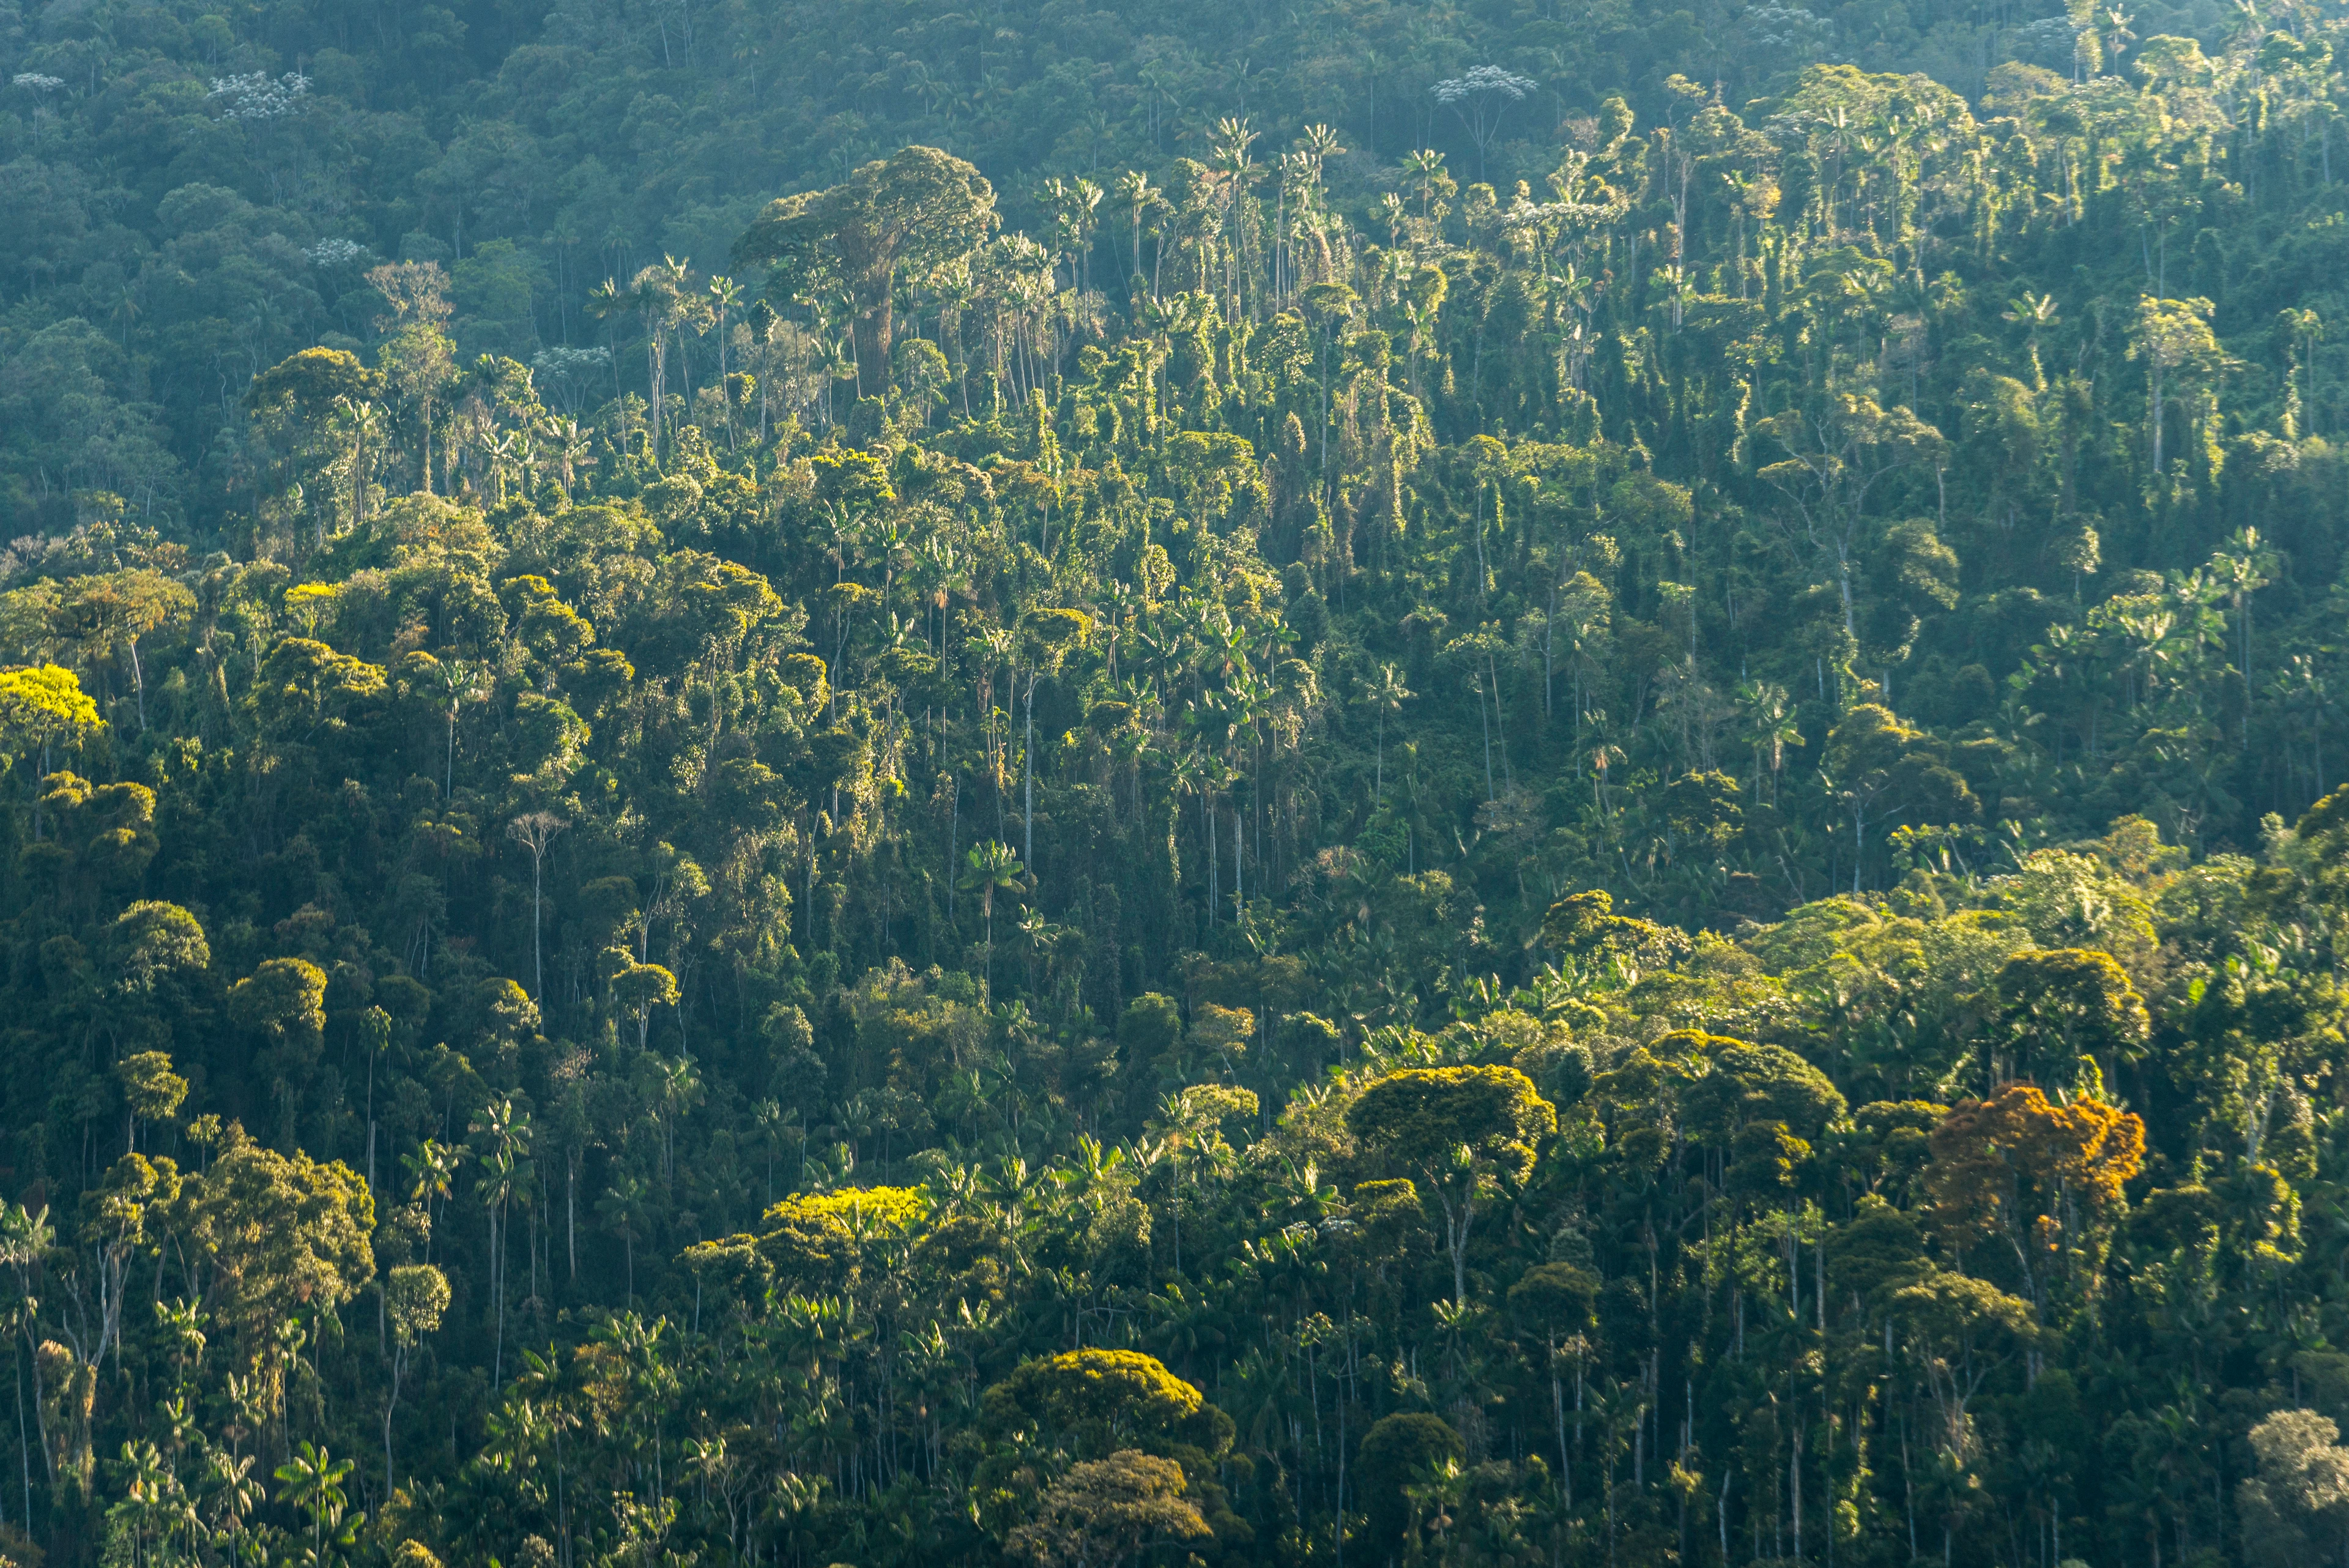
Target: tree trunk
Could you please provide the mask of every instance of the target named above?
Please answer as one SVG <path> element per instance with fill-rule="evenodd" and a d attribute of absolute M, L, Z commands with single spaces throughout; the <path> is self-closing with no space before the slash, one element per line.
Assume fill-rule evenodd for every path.
<path fill-rule="evenodd" d="M 406 1353 L 404 1349 L 395 1354 L 384 1418 L 384 1438 L 386 1469 L 386 1496 L 389 1496 L 393 1488 L 393 1460 L 392 1439 L 393 1420 L 399 1384 L 403 1374 Z"/>
<path fill-rule="evenodd" d="M 893 327 L 892 269 L 883 268 L 877 277 L 867 278 L 861 309 L 854 318 L 853 327 L 859 397 L 876 394 L 886 381 Z M 878 382 L 868 388 L 868 364 Z"/>

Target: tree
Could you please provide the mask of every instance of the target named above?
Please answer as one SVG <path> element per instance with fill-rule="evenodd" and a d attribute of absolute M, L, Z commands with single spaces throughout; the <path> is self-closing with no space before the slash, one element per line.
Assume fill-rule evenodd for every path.
<path fill-rule="evenodd" d="M 528 1158 L 533 1131 L 528 1116 L 510 1096 L 499 1096 L 471 1126 L 471 1134 L 485 1141 L 475 1190 L 488 1213 L 491 1250 L 490 1289 L 494 1304 L 495 1335 L 493 1341 L 492 1384 L 502 1377 L 503 1328 L 507 1293 L 508 1214 L 512 1199 L 520 1192 L 527 1202 L 535 1170 Z"/>
<path fill-rule="evenodd" d="M 1171 1205 L 1175 1267 L 1180 1271 L 1183 1159 L 1186 1151 L 1197 1156 L 1193 1169 L 1231 1169 L 1236 1156 L 1223 1131 L 1226 1123 L 1255 1118 L 1259 1111 L 1259 1099 L 1253 1092 L 1226 1084 L 1211 1083 L 1190 1085 L 1162 1099 L 1152 1130 L 1173 1168 Z M 1227 1069 L 1231 1050 L 1254 1029 L 1254 1018 L 1247 1012 L 1205 1004 L 1193 1028 L 1194 1043 L 1223 1047 Z"/>
<path fill-rule="evenodd" d="M 1390 712 L 1399 712 L 1403 702 L 1415 694 L 1406 688 L 1392 663 L 1381 663 L 1376 679 L 1362 682 L 1363 693 L 1375 712 L 1377 729 L 1374 759 L 1374 810 L 1383 806 L 1383 731 L 1385 722 Z"/>
<path fill-rule="evenodd" d="M 453 763 L 455 737 L 460 711 L 464 704 L 485 701 L 494 689 L 491 673 L 465 660 L 452 658 L 445 661 L 433 660 L 425 670 L 431 686 L 444 701 L 447 738 L 442 800 L 446 803 L 453 798 Z M 420 654 L 410 657 L 419 662 L 431 657 Z"/>
<path fill-rule="evenodd" d="M 2145 1158 L 2145 1127 L 2140 1117 L 2085 1094 L 2065 1105 L 2052 1104 L 2035 1085 L 2011 1084 L 1987 1101 L 1961 1101 L 1931 1134 L 1932 1161 L 1925 1174 L 1935 1225 L 1954 1256 L 1963 1258 L 1975 1247 L 1993 1242 L 1999 1262 L 2023 1285 L 2035 1312 L 2083 1305 L 2096 1294 L 2113 1210 Z"/>
<path fill-rule="evenodd" d="M 1413 1520 L 1408 1490 L 1421 1485 L 1448 1463 L 1457 1463 L 1464 1455 L 1464 1446 L 1456 1429 L 1437 1417 L 1423 1413 L 1397 1413 L 1381 1417 L 1365 1432 L 1357 1463 L 1358 1496 L 1367 1516 L 1366 1533 L 1390 1559 L 1399 1553 Z"/>
<path fill-rule="evenodd" d="M 626 1270 L 627 1298 L 632 1303 L 635 1298 L 633 1281 L 633 1251 L 635 1242 L 646 1235 L 649 1219 L 647 1205 L 649 1189 L 642 1179 L 632 1175 L 623 1175 L 595 1206 L 608 1230 L 624 1241 Z"/>
<path fill-rule="evenodd" d="M 146 731 L 144 669 L 138 651 L 140 638 L 185 621 L 194 612 L 196 598 L 187 587 L 149 566 L 75 580 L 63 607 L 64 617 L 86 649 L 127 654 L 135 691 L 141 732 Z"/>
<path fill-rule="evenodd" d="M 0 754 L 9 763 L 37 752 L 42 774 L 47 774 L 50 748 L 57 743 L 78 744 L 104 727 L 94 703 L 83 691 L 72 672 L 55 664 L 0 670 Z M 40 833 L 36 815 L 36 836 Z"/>
<path fill-rule="evenodd" d="M 1185 1482 L 1181 1465 L 1130 1449 L 1118 1450 L 1102 1459 L 1081 1462 L 1046 1490 L 1035 1519 L 1013 1531 L 1004 1542 L 1009 1555 L 1047 1568 L 1115 1568 L 1142 1549 L 1162 1542 L 1201 1540 L 1212 1534 L 1197 1507 L 1184 1497 Z"/>
<path fill-rule="evenodd" d="M 1145 992 L 1129 1003 L 1118 1021 L 1117 1034 L 1122 1060 L 1121 1075 L 1139 1082 L 1172 1068 L 1182 1034 L 1182 1019 L 1174 1000 L 1157 992 Z"/>
<path fill-rule="evenodd" d="M 1024 688 L 1022 758 L 1024 845 L 1021 857 L 1026 865 L 1034 865 L 1033 826 L 1035 767 L 1033 722 L 1035 687 L 1040 677 L 1056 673 L 1069 655 L 1091 637 L 1092 619 L 1081 611 L 1063 608 L 1044 608 L 1030 611 L 1027 618 L 1025 643 L 1029 666 Z"/>
<path fill-rule="evenodd" d="M 174 1116 L 191 1087 L 187 1079 L 172 1071 L 171 1057 L 162 1051 L 149 1051 L 130 1054 L 117 1065 L 116 1073 L 123 1087 L 130 1121 L 126 1132 L 127 1149 L 136 1150 L 138 1124 L 162 1122 Z"/>
<path fill-rule="evenodd" d="M 2031 1304 L 1980 1279 L 1933 1269 L 1921 1279 L 1893 1291 L 1890 1308 L 1907 1332 L 1940 1416 L 1939 1446 L 1955 1467 L 1964 1468 L 1974 1459 L 1976 1438 L 1970 1411 L 1971 1401 L 2011 1348 L 2032 1342 L 2037 1334 Z"/>
<path fill-rule="evenodd" d="M 2083 1057 L 2099 1061 L 2099 1081 L 2114 1081 L 2118 1061 L 2133 1056 L 2147 1037 L 2150 1023 L 2145 1004 L 2119 964 L 2108 954 L 2092 950 L 2029 950 L 2007 961 L 1996 980 L 2001 1027 L 2016 1050 L 2011 1065 L 2014 1076 L 2026 1076 L 2033 1054 L 2061 1075 L 2072 1072 Z"/>
<path fill-rule="evenodd" d="M 968 849 L 957 885 L 965 891 L 976 891 L 981 896 L 985 940 L 984 991 L 991 993 L 992 953 L 992 904 L 996 890 L 1016 891 L 1020 885 L 1019 862 L 1016 854 L 999 841 L 991 840 Z"/>
<path fill-rule="evenodd" d="M 376 318 L 377 330 L 389 334 L 378 355 L 385 379 L 414 410 L 419 441 L 419 488 L 424 494 L 433 494 L 432 425 L 442 392 L 459 379 L 454 346 L 443 327 L 453 312 L 447 299 L 448 279 L 436 262 L 386 264 L 368 272 L 367 280 L 391 306 L 391 315 Z"/>
<path fill-rule="evenodd" d="M 2252 675 L 2250 596 L 2269 584 L 2279 559 L 2255 527 L 2245 527 L 2228 539 L 2226 548 L 2214 554 L 2205 571 L 2210 579 L 2226 591 L 2237 618 L 2240 646 L 2239 668 L 2247 685 Z M 2245 702 L 2241 720 L 2240 742 L 2248 751 L 2251 703 Z"/>
<path fill-rule="evenodd" d="M 1112 192 L 1128 211 L 1131 233 L 1131 260 L 1129 284 L 1142 278 L 1141 242 L 1144 216 L 1154 205 L 1163 201 L 1162 193 L 1152 186 L 1147 173 L 1130 170 L 1119 176 L 1112 187 Z"/>
<path fill-rule="evenodd" d="M 667 376 L 668 339 L 677 334 L 682 349 L 682 334 L 689 328 L 699 334 L 714 317 L 711 300 L 689 287 L 687 264 L 666 254 L 662 261 L 644 267 L 633 277 L 622 302 L 638 310 L 644 322 L 649 391 L 649 451 L 655 455 L 664 450 L 662 437 L 667 420 Z"/>
<path fill-rule="evenodd" d="M 676 1006 L 679 995 L 674 973 L 661 965 L 639 962 L 623 948 L 607 949 L 606 959 L 613 966 L 607 979 L 607 987 L 616 1009 L 633 1018 L 638 1030 L 640 1050 L 648 1049 L 649 1013 L 654 1006 Z"/>
<path fill-rule="evenodd" d="M 854 304 L 857 382 L 860 395 L 878 394 L 865 378 L 886 375 L 891 345 L 895 291 L 901 278 L 924 283 L 978 250 L 997 228 L 993 189 L 971 164 L 933 148 L 909 145 L 885 160 L 866 163 L 837 187 L 773 201 L 733 247 L 734 265 L 773 266 L 769 293 L 783 297 L 820 290 L 822 280 L 836 278 Z"/>
<path fill-rule="evenodd" d="M 265 725 L 281 735 L 307 740 L 328 725 L 341 725 L 342 716 L 355 701 L 381 693 L 386 687 L 383 670 L 309 638 L 289 638 L 278 643 L 263 662 L 249 700 Z"/>
<path fill-rule="evenodd" d="M 2208 299 L 2168 300 L 2146 296 L 2138 302 L 2128 350 L 2128 358 L 2145 362 L 2147 379 L 2147 425 L 2151 468 L 2157 483 L 2163 472 L 2167 400 L 2173 382 L 2180 378 L 2199 379 L 2214 375 L 2226 358 L 2207 322 L 2215 308 Z"/>
<path fill-rule="evenodd" d="M 295 1111 L 300 1090 L 319 1061 L 326 1022 L 326 974 L 316 965 L 299 958 L 269 959 L 230 990 L 228 1000 L 231 1017 L 261 1043 L 254 1063 L 268 1082 L 280 1108 L 281 1142 L 292 1146 Z"/>
<path fill-rule="evenodd" d="M 125 1303 L 125 1275 L 132 1255 L 161 1237 L 150 1232 L 150 1222 L 167 1216 L 181 1195 L 181 1184 L 174 1162 L 167 1158 L 150 1161 L 136 1153 L 127 1153 L 109 1167 L 102 1181 L 82 1195 L 79 1229 L 97 1254 L 99 1268 L 97 1336 L 88 1359 L 93 1366 L 102 1362 L 109 1346 L 120 1356 L 119 1334 Z"/>
<path fill-rule="evenodd" d="M 234 1331 L 245 1366 L 260 1379 L 256 1389 L 261 1408 L 274 1413 L 283 1396 L 285 1369 L 278 1328 L 302 1312 L 329 1314 L 351 1298 L 373 1275 L 374 1203 L 362 1178 L 340 1162 L 320 1163 L 303 1153 L 281 1154 L 252 1141 L 232 1125 L 208 1170 L 188 1179 L 173 1220 L 185 1245 L 212 1268 L 202 1301 L 208 1312 Z"/>
<path fill-rule="evenodd" d="M 1852 892 L 1860 891 L 1868 845 L 1868 825 L 1911 815 L 1934 824 L 1968 821 L 1978 814 L 1978 804 L 1964 779 L 1944 763 L 1929 735 L 1906 724 L 1880 703 L 1862 703 L 1855 706 L 1829 733 L 1822 760 L 1827 778 L 1850 815 L 1853 838 Z"/>
<path fill-rule="evenodd" d="M 1506 1300 L 1511 1313 L 1520 1323 L 1542 1334 L 1552 1391 L 1560 1476 L 1570 1503 L 1572 1469 L 1562 1380 L 1559 1375 L 1560 1345 L 1596 1328 L 1595 1307 L 1603 1283 L 1597 1275 L 1568 1262 L 1551 1262 L 1528 1269 L 1509 1290 Z"/>
<path fill-rule="evenodd" d="M 1438 81 L 1431 89 L 1438 103 L 1452 109 L 1470 134 L 1479 154 L 1479 178 L 1484 178 L 1485 155 L 1498 131 L 1508 107 L 1525 98 L 1537 85 L 1533 80 L 1490 64 L 1471 68 L 1464 76 Z"/>
<path fill-rule="evenodd" d="M 248 407 L 260 407 L 288 400 L 313 415 L 324 412 L 340 400 L 367 397 L 380 393 L 382 376 L 367 369 L 356 355 L 341 349 L 316 347 L 295 353 L 255 378 L 245 394 Z"/>
<path fill-rule="evenodd" d="M 455 1176 L 471 1151 L 463 1145 L 445 1145 L 427 1137 L 413 1153 L 400 1157 L 402 1168 L 411 1177 L 410 1202 L 422 1205 L 428 1244 L 434 1212 L 433 1204 L 451 1198 Z"/>
<path fill-rule="evenodd" d="M 533 858 L 533 1000 L 543 999 L 542 893 L 543 860 L 555 836 L 570 826 L 568 820 L 550 812 L 534 810 L 509 822 L 507 832 L 509 837 L 527 849 Z"/>
<path fill-rule="evenodd" d="M 277 1501 L 300 1511 L 306 1517 L 308 1543 L 299 1561 L 307 1568 L 332 1568 L 347 1561 L 356 1549 L 364 1512 L 349 1512 L 343 1485 L 354 1468 L 352 1460 L 335 1461 L 328 1451 L 305 1439 L 286 1463 L 278 1467 L 274 1473 L 282 1485 Z"/>
<path fill-rule="evenodd" d="M 437 1331 L 451 1298 L 450 1286 L 441 1271 L 429 1264 L 407 1264 L 392 1267 L 384 1285 L 386 1311 L 391 1329 L 394 1347 L 383 1418 L 387 1496 L 395 1484 L 392 1437 L 394 1413 L 410 1355 L 426 1336 Z"/>
<path fill-rule="evenodd" d="M 130 905 L 112 922 L 108 947 L 116 986 L 128 994 L 148 996 L 168 979 L 198 973 L 210 966 L 212 958 L 202 927 L 194 915 L 178 905 L 160 900 L 139 900 Z"/>
<path fill-rule="evenodd" d="M 1008 1378 L 988 1388 L 982 1397 L 983 1418 L 990 1430 L 1000 1437 L 1024 1432 L 1069 1446 L 1073 1452 L 1103 1457 L 1137 1440 L 1179 1440 L 1214 1456 L 1228 1447 L 1232 1434 L 1230 1418 L 1205 1400 L 1198 1389 L 1173 1374 L 1154 1356 L 1133 1351 L 1089 1348 L 1022 1362 Z"/>
<path fill-rule="evenodd" d="M 1867 541 L 1867 508 L 1872 491 L 1890 474 L 1915 466 L 1940 467 L 1947 462 L 1948 444 L 1939 431 L 1900 405 L 1888 411 L 1872 399 L 1839 393 L 1827 408 L 1813 415 L 1795 409 L 1757 424 L 1789 457 L 1761 468 L 1759 477 L 1788 500 L 1808 544 L 1834 558 L 1845 632 L 1855 635 L 1854 570 Z"/>
<path fill-rule="evenodd" d="M 1530 1080 L 1513 1067 L 1453 1067 L 1399 1071 L 1374 1081 L 1346 1114 L 1349 1129 L 1385 1162 L 1410 1169 L 1434 1193 L 1446 1219 L 1446 1240 L 1454 1265 L 1456 1303 L 1466 1306 L 1465 1255 L 1478 1199 L 1502 1182 L 1521 1183 L 1532 1171 L 1535 1139 L 1556 1130 L 1556 1109 L 1539 1096 Z"/>
<path fill-rule="evenodd" d="M 1701 1060 L 1705 1070 L 1682 1091 L 1681 1102 L 1690 1130 L 1726 1148 L 1739 1129 L 1752 1123 L 1775 1123 L 1800 1138 L 1816 1140 L 1847 1114 L 1847 1101 L 1826 1074 L 1796 1054 L 1783 1047 L 1682 1031 L 1663 1036 L 1650 1048 L 1660 1057 Z"/>
<path fill-rule="evenodd" d="M 365 520 L 367 501 L 365 450 L 371 404 L 382 396 L 388 384 L 385 372 L 367 369 L 355 355 L 344 349 L 316 347 L 295 353 L 255 378 L 245 397 L 246 408 L 258 411 L 280 407 L 292 410 L 314 431 L 321 431 L 337 412 L 348 417 L 351 438 L 350 479 L 353 493 L 350 523 L 355 526 Z M 386 355 L 388 364 L 398 365 L 400 354 L 396 350 Z M 323 545 L 325 521 L 321 513 L 320 542 Z"/>
<path fill-rule="evenodd" d="M 1785 687 L 1766 682 L 1743 682 L 1737 690 L 1737 701 L 1747 728 L 1747 740 L 1754 747 L 1756 798 L 1764 772 L 1770 780 L 1773 804 L 1776 801 L 1776 783 L 1783 771 L 1785 746 L 1806 744 L 1799 727 L 1791 720 L 1789 696 Z"/>
<path fill-rule="evenodd" d="M 1540 928 L 1543 942 L 1564 955 L 1609 959 L 1623 971 L 1627 983 L 1636 980 L 1640 971 L 1666 962 L 1685 946 L 1686 938 L 1680 931 L 1638 918 L 1615 915 L 1613 898 L 1605 888 L 1594 888 L 1558 899 L 1547 909 Z"/>
<path fill-rule="evenodd" d="M 2303 434 L 2314 434 L 2318 402 L 2316 386 L 2317 344 L 2323 335 L 2324 323 L 2320 314 L 2313 309 L 2288 307 L 2279 313 L 2276 325 L 2286 335 L 2290 346 L 2283 431 L 2287 440 L 2297 440 Z"/>
<path fill-rule="evenodd" d="M 2333 1420 L 2305 1408 L 2277 1411 L 2251 1428 L 2247 1437 L 2257 1460 L 2258 1473 L 2240 1481 L 2237 1488 L 2246 1550 L 2256 1561 L 2281 1568 L 2310 1568 L 2336 1560 L 2339 1550 L 2349 1549 L 2349 1449 L 2337 1444 L 2338 1429 Z"/>

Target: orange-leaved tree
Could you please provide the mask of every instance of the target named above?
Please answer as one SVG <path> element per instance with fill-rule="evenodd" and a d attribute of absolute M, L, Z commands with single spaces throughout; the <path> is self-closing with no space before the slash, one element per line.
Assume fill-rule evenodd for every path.
<path fill-rule="evenodd" d="M 2052 1308 L 2076 1310 L 2095 1294 L 2110 1241 L 2111 1220 L 2126 1184 L 2143 1167 L 2145 1127 L 2141 1118 L 2091 1096 L 2054 1104 L 2035 1085 L 2010 1083 L 1988 1101 L 1961 1101 L 1933 1133 L 1926 1185 L 1936 1231 L 1956 1257 L 2019 1285 L 2044 1324 Z"/>

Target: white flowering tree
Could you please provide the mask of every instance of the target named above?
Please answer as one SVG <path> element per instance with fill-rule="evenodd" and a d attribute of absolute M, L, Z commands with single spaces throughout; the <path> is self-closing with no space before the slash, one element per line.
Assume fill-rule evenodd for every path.
<path fill-rule="evenodd" d="M 1532 79 L 1495 66 L 1488 65 L 1474 67 L 1464 76 L 1437 81 L 1432 90 L 1438 102 L 1452 109 L 1468 131 L 1479 153 L 1479 179 L 1484 178 L 1485 155 L 1492 141 L 1496 138 L 1507 109 L 1532 91 L 1537 85 Z"/>

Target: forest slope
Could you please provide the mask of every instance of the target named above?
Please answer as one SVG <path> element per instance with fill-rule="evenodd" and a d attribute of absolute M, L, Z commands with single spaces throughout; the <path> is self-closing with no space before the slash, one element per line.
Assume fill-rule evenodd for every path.
<path fill-rule="evenodd" d="M 2343 968 L 2349 410 L 2339 9 L 1526 6 L 716 5 L 234 7 L 121 3 L 0 11 L 0 1259 L 21 1417 L 0 1542 L 9 1563 L 1277 1563 L 2137 1564 L 2333 1561 L 2349 1484 Z"/>

